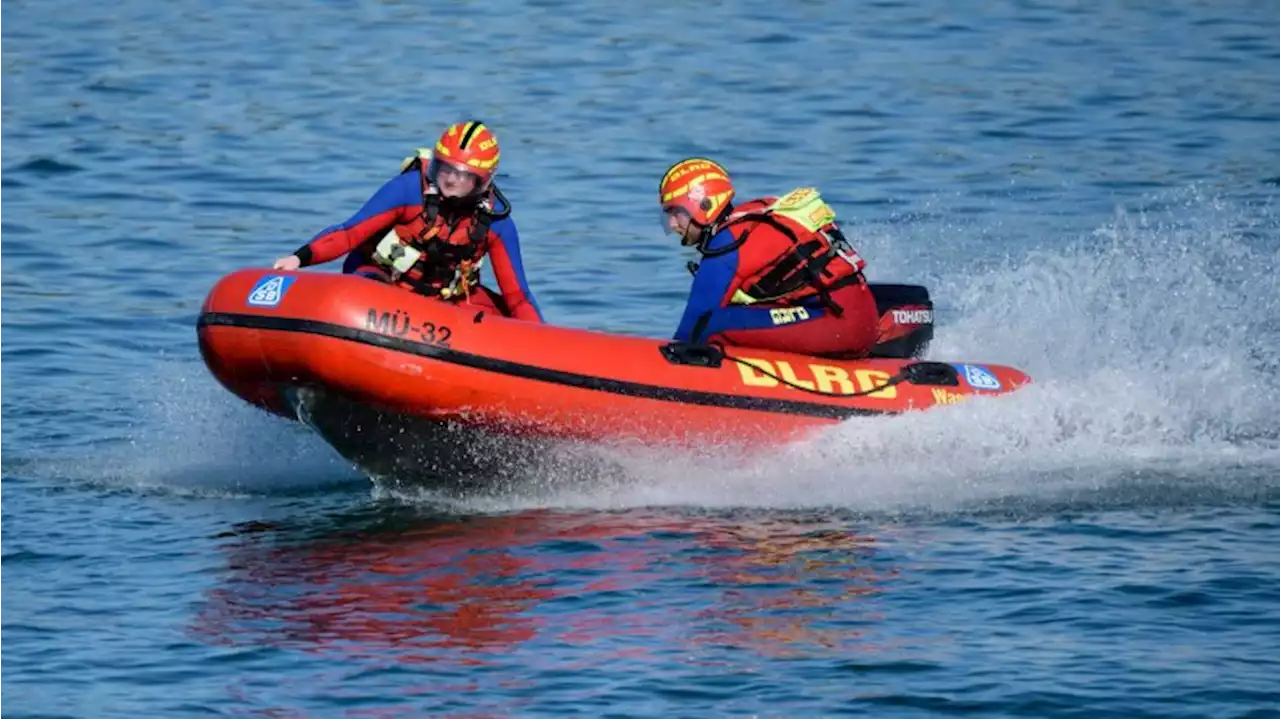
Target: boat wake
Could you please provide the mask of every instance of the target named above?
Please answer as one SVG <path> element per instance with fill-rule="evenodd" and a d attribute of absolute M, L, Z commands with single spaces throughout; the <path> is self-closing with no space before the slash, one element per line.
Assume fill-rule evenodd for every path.
<path fill-rule="evenodd" d="M 537 495 L 473 501 L 472 509 L 498 511 L 530 506 L 561 505 L 606 508 L 657 505 L 796 507 L 835 506 L 871 511 L 950 511 L 1038 504 L 1090 506 L 1112 502 L 1252 501 L 1280 496 L 1280 297 L 1278 219 L 1268 207 L 1239 207 L 1187 193 L 1155 212 L 1124 214 L 1090 234 L 974 273 L 931 282 L 938 308 L 937 333 L 929 355 L 936 358 L 982 358 L 1027 369 L 1035 383 L 1010 396 L 978 399 L 899 417 L 848 420 L 811 441 L 757 461 L 726 457 L 713 446 L 695 456 L 617 451 L 612 458 L 626 468 L 627 479 L 583 492 L 579 487 Z"/>

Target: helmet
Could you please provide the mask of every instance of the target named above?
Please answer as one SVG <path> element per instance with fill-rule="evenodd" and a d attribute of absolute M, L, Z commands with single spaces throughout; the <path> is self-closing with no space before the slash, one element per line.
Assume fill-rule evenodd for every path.
<path fill-rule="evenodd" d="M 686 213 L 694 223 L 705 227 L 713 224 L 729 206 L 735 192 L 727 171 L 717 163 L 704 158 L 690 158 L 678 162 L 668 169 L 660 182 L 659 195 L 664 215 L 679 211 Z"/>
<path fill-rule="evenodd" d="M 499 146 L 496 137 L 483 123 L 476 121 L 454 123 L 446 129 L 435 144 L 428 170 L 428 180 L 434 185 L 438 185 L 438 175 L 442 168 L 447 167 L 459 172 L 469 174 L 476 179 L 470 194 L 478 194 L 489 187 L 496 172 L 500 156 Z"/>

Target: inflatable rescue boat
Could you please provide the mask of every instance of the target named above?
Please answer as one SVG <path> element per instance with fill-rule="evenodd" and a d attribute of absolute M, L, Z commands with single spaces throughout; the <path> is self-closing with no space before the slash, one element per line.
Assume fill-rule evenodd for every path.
<path fill-rule="evenodd" d="M 577 440 L 647 445 L 733 444 L 758 447 L 794 441 L 841 420 L 897 414 L 953 404 L 974 396 L 1007 394 L 1031 380 L 1013 367 L 971 362 L 941 362 L 919 360 L 933 335 L 933 308 L 925 287 L 872 283 L 881 315 L 880 342 L 869 359 L 837 360 L 746 348 L 695 345 L 519 321 L 466 304 L 450 304 L 357 276 L 317 272 L 246 269 L 224 276 L 209 292 L 197 321 L 200 354 L 217 381 L 243 400 L 285 418 L 304 421 L 342 454 L 371 472 L 388 471 L 411 450 L 431 450 L 413 462 L 438 462 L 442 453 L 476 452 L 477 440 Z"/>

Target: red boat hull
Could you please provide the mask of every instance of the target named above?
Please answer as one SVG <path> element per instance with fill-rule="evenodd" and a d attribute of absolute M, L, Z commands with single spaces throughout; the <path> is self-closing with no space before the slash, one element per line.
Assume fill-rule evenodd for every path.
<path fill-rule="evenodd" d="M 910 359 L 830 360 L 785 353 L 728 347 L 724 357 L 684 353 L 666 341 L 516 321 L 470 305 L 447 303 L 355 276 L 310 272 L 279 272 L 242 270 L 222 278 L 207 295 L 198 323 L 199 348 L 210 371 L 229 390 L 246 401 L 288 418 L 297 418 L 297 392 L 311 390 L 353 406 L 416 421 L 482 429 L 496 435 L 654 444 L 723 442 L 781 444 L 846 419 L 922 410 L 976 396 L 1004 394 L 1030 381 L 1019 369 L 996 365 L 923 363 Z M 929 368 L 913 381 L 891 382 L 913 366 Z"/>

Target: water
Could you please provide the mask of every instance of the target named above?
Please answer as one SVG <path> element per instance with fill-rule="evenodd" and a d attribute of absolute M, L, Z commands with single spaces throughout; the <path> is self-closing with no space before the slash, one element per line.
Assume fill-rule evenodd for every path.
<path fill-rule="evenodd" d="M 8 716 L 920 716 L 963 712 L 989 715 L 1276 716 L 1279 630 L 1280 282 L 1280 6 L 1273 2 L 1018 2 L 969 14 L 948 3 L 726 3 L 578 6 L 568 3 L 276 3 L 259 7 L 132 2 L 93 6 L 11 0 L 3 8 L 3 570 L 3 694 Z M 1008 398 L 835 427 L 821 439 L 743 468 L 709 450 L 697 458 L 618 455 L 628 481 L 533 477 L 537 492 L 457 500 L 386 488 L 360 475 L 305 431 L 243 406 L 210 380 L 195 352 L 193 319 L 205 291 L 222 273 L 275 259 L 355 209 L 413 148 L 473 113 L 491 124 L 503 145 L 502 187 L 515 204 L 530 283 L 549 321 L 658 337 L 674 329 L 688 284 L 682 255 L 660 231 L 654 197 L 662 170 L 685 154 L 708 153 L 727 165 L 748 197 L 817 183 L 844 219 L 875 280 L 927 283 L 939 305 L 934 357 L 1009 363 L 1031 372 L 1036 384 Z"/>

